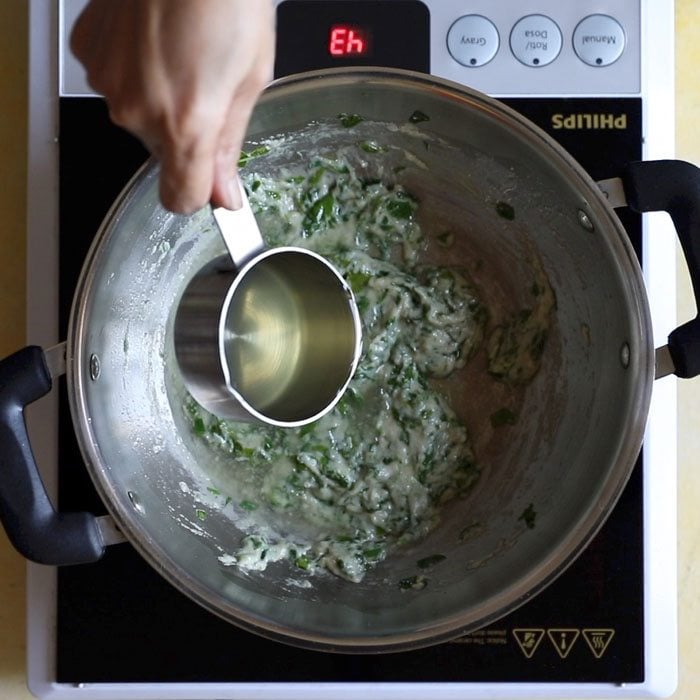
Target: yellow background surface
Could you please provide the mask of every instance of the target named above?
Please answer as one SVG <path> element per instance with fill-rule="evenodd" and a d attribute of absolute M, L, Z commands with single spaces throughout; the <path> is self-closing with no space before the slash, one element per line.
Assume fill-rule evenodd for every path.
<path fill-rule="evenodd" d="M 0 0 L 0 222 L 0 358 L 25 345 L 25 230 L 26 226 L 27 10 L 24 0 Z M 672 696 L 677 700 L 698 700 L 700 696 L 700 413 L 699 379 L 678 382 L 679 398 L 679 485 L 679 562 L 679 612 L 680 676 L 678 691 Z M 0 528 L 0 699 L 5 700 L 27 700 L 32 697 L 26 688 L 25 659 L 25 562 L 11 547 Z M 700 2 L 696 0 L 676 0 L 676 133 L 678 157 L 700 165 Z M 695 312 L 685 268 L 679 261 L 678 304 L 679 322 L 692 317 Z"/>

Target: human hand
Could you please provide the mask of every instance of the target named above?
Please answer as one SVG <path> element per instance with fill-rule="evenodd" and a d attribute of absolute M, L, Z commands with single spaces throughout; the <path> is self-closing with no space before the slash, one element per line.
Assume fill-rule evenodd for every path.
<path fill-rule="evenodd" d="M 174 212 L 189 213 L 211 202 L 215 207 L 240 208 L 240 193 L 236 182 L 237 164 L 251 112 L 262 89 L 272 76 L 274 52 L 274 18 L 271 0 L 91 0 L 74 26 L 70 48 L 86 69 L 89 84 L 106 98 L 112 120 L 138 136 L 161 164 L 160 197 L 164 206 Z"/>

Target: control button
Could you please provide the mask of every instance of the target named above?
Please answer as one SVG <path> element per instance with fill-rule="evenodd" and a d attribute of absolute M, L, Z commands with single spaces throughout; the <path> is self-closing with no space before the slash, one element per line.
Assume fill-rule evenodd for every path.
<path fill-rule="evenodd" d="M 493 23 L 483 16 L 477 15 L 466 15 L 456 20 L 449 29 L 447 37 L 447 43 L 448 49 L 453 58 L 461 64 L 470 67 L 477 67 L 485 65 L 496 55 L 500 42 L 498 31 Z"/>
<path fill-rule="evenodd" d="M 534 14 L 521 18 L 514 26 L 510 35 L 510 45 L 512 53 L 522 63 L 528 66 L 540 67 L 551 63 L 559 55 L 562 45 L 562 35 L 556 23 L 547 16 Z"/>
<path fill-rule="evenodd" d="M 574 30 L 573 39 L 574 50 L 580 59 L 586 64 L 598 67 L 607 66 L 615 62 L 623 53 L 625 46 L 625 34 L 621 25 L 613 18 L 608 15 L 589 15 L 581 21 Z"/>

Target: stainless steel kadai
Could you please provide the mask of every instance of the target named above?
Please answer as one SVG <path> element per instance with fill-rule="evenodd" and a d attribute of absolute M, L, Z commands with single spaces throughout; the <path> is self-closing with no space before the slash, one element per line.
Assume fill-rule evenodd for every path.
<path fill-rule="evenodd" d="M 206 478 L 210 455 L 184 419 L 181 376 L 173 359 L 173 315 L 185 287 L 197 271 L 224 251 L 206 210 L 187 218 L 170 215 L 158 205 L 157 166 L 149 162 L 133 179 L 107 216 L 86 259 L 74 300 L 66 342 L 54 349 L 26 348 L 0 363 L 0 515 L 10 538 L 26 557 L 49 564 L 89 563 L 102 555 L 112 523 L 167 580 L 209 610 L 231 622 L 274 639 L 311 648 L 357 652 L 394 651 L 440 642 L 492 622 L 543 589 L 575 559 L 605 521 L 628 479 L 641 446 L 655 374 L 697 375 L 700 370 L 700 328 L 696 319 L 673 332 L 663 350 L 655 351 L 640 265 L 613 208 L 628 205 L 637 211 L 666 210 L 673 216 L 698 294 L 700 290 L 700 172 L 682 162 L 632 163 L 599 187 L 563 149 L 526 119 L 496 101 L 464 87 L 421 74 L 381 69 L 350 69 L 292 76 L 272 84 L 258 104 L 247 137 L 251 149 L 273 135 L 283 146 L 258 159 L 255 169 L 274 176 L 288 163 L 373 138 L 401 161 L 391 172 L 419 201 L 424 230 L 451 230 L 455 237 L 448 254 L 429 248 L 438 262 L 468 266 L 486 297 L 517 308 L 538 259 L 556 295 L 557 307 L 539 372 L 522 393 L 518 421 L 503 432 L 488 422 L 502 399 L 491 380 L 475 377 L 466 385 L 447 383 L 446 391 L 469 427 L 483 473 L 468 495 L 445 506 L 439 525 L 425 538 L 392 554 L 356 584 L 328 575 L 310 578 L 300 587 L 288 562 L 271 563 L 263 573 L 223 566 L 217 555 L 237 546 L 243 534 L 236 521 L 216 510 L 198 524 L 186 484 Z M 73 425 L 91 478 L 110 515 L 103 520 L 86 513 L 56 513 L 41 485 L 24 424 L 23 407 L 45 395 L 65 368 Z M 405 590 L 395 584 L 416 574 L 416 563 L 438 553 L 446 558 L 429 570 L 429 586 Z M 372 178 L 374 160 L 357 148 L 358 165 Z M 347 129 L 337 117 L 342 113 L 363 115 L 363 123 Z M 536 525 L 528 528 L 521 515 L 533 503 Z M 506 218 L 496 211 L 499 202 L 509 203 Z"/>

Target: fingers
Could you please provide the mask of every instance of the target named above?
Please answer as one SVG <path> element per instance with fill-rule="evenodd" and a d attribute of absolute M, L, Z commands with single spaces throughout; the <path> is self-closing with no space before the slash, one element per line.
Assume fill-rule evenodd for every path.
<path fill-rule="evenodd" d="M 228 105 L 215 97 L 211 114 L 201 114 L 199 119 L 192 119 L 192 124 L 197 125 L 196 136 L 207 142 L 192 149 L 196 157 L 190 164 L 192 171 L 186 174 L 175 172 L 179 169 L 175 164 L 184 159 L 178 158 L 168 159 L 165 153 L 162 160 L 166 173 L 160 177 L 173 184 L 173 190 L 167 184 L 161 188 L 164 206 L 180 212 L 191 211 L 208 203 L 232 209 L 239 209 L 242 203 L 238 181 L 237 168 L 245 135 L 251 115 L 260 94 L 273 75 L 274 51 L 275 36 L 270 5 L 260 16 L 261 30 L 254 33 L 258 41 L 248 61 L 236 71 L 244 78 L 230 93 Z M 206 138 L 201 130 L 205 124 L 209 131 Z M 217 123 L 213 118 L 215 113 L 220 118 Z M 229 85 L 236 81 L 224 80 Z M 171 164 L 173 179 L 169 174 Z"/>
<path fill-rule="evenodd" d="M 78 60 L 85 65 L 91 61 L 93 55 L 100 47 L 100 40 L 103 35 L 104 28 L 109 24 L 113 14 L 109 4 L 103 0 L 92 0 L 83 10 L 76 21 L 71 32 L 70 41 L 71 50 Z"/>
<path fill-rule="evenodd" d="M 150 139 L 152 152 L 156 154 L 161 163 L 160 186 L 160 196 L 163 206 L 176 213 L 192 213 L 211 202 L 215 206 L 237 209 L 241 206 L 240 192 L 236 177 L 238 161 L 249 118 L 258 94 L 235 94 L 227 111 L 216 105 L 199 111 L 199 115 L 189 117 L 192 128 L 179 125 L 162 126 L 154 131 L 154 136 Z M 149 142 L 148 136 L 143 140 Z"/>
<path fill-rule="evenodd" d="M 87 4 L 78 18 L 71 32 L 70 41 L 71 51 L 85 68 L 87 82 L 98 94 L 109 94 L 118 82 L 116 76 L 122 74 L 121 65 L 124 55 L 121 47 L 129 33 L 128 28 L 123 26 L 124 18 L 120 13 L 112 0 L 93 0 Z"/>
<path fill-rule="evenodd" d="M 113 121 L 138 136 L 161 163 L 160 194 L 163 205 L 176 213 L 190 213 L 210 202 L 232 208 L 240 207 L 240 195 L 235 177 L 239 155 L 250 115 L 262 89 L 271 76 L 274 47 L 273 4 L 268 0 L 250 3 L 245 0 L 203 3 L 199 0 L 148 0 L 90 0 L 75 26 L 70 40 L 74 54 L 85 66 L 90 85 L 106 98 Z"/>
<path fill-rule="evenodd" d="M 237 166 L 248 122 L 257 97 L 257 93 L 234 97 L 229 110 L 225 113 L 221 124 L 210 123 L 209 132 L 205 131 L 196 139 L 188 143 L 181 137 L 171 139 L 169 143 L 156 146 L 153 150 L 160 153 L 161 168 L 160 183 L 160 195 L 163 205 L 170 210 L 179 213 L 190 213 L 210 203 L 214 206 L 221 206 L 231 209 L 239 209 L 242 203 L 237 178 Z M 208 124 L 206 120 L 200 120 L 202 125 Z"/>
<path fill-rule="evenodd" d="M 213 138 L 206 137 L 199 132 L 200 143 L 192 144 L 191 153 L 174 153 L 171 161 L 166 151 L 162 157 L 163 169 L 161 176 L 161 197 L 166 208 L 184 213 L 200 208 L 210 202 L 214 206 L 221 206 L 231 209 L 238 209 L 242 205 L 237 172 L 238 164 L 247 127 L 253 110 L 266 81 L 267 72 L 257 71 L 235 93 L 219 124 L 209 121 Z M 182 172 L 178 166 L 181 162 L 189 172 Z M 207 119 L 203 117 L 197 122 L 201 125 L 207 123 Z M 182 138 L 173 143 L 181 146 Z"/>
<path fill-rule="evenodd" d="M 214 206 L 221 206 L 231 209 L 238 209 L 242 204 L 237 178 L 238 162 L 241 152 L 246 129 L 256 98 L 252 96 L 244 96 L 244 98 L 234 99 L 228 113 L 225 125 L 221 135 L 214 165 L 211 201 Z"/>
<path fill-rule="evenodd" d="M 273 54 L 272 42 L 268 41 L 263 45 L 254 69 L 245 83 L 235 94 L 230 106 L 220 135 L 214 173 L 214 180 L 211 200 L 213 205 L 236 209 L 242 205 L 238 183 L 238 164 L 248 124 L 258 98 L 272 74 Z"/>
<path fill-rule="evenodd" d="M 191 213 L 203 207 L 210 201 L 214 182 L 214 171 L 221 128 L 220 119 L 215 111 L 197 119 L 198 133 L 181 132 L 169 125 L 160 130 L 161 140 L 154 145 L 153 152 L 158 153 L 161 164 L 160 185 L 159 193 L 163 206 L 173 212 L 186 214 Z"/>

